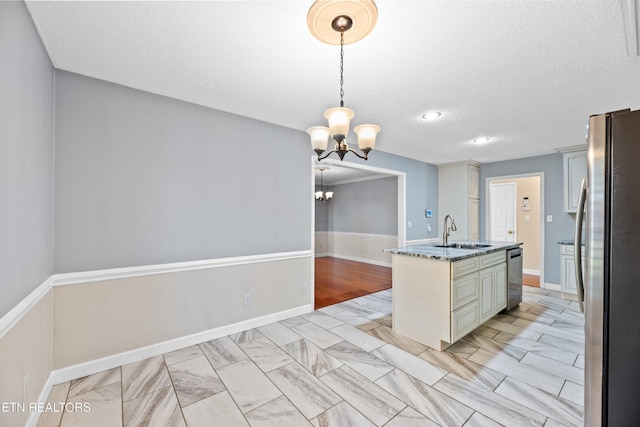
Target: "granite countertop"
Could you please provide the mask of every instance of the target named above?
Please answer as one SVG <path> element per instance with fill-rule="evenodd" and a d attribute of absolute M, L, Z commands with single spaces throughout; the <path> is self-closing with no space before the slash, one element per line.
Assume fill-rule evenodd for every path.
<path fill-rule="evenodd" d="M 449 247 L 445 248 L 435 247 L 441 243 L 432 243 L 412 245 L 405 246 L 400 248 L 386 249 L 383 251 L 397 255 L 402 255 L 447 261 L 455 261 L 505 250 L 517 248 L 523 243 L 509 242 L 485 241 L 474 242 L 462 241 L 451 241 L 450 244 L 476 244 L 491 245 L 487 247 L 468 249 Z"/>

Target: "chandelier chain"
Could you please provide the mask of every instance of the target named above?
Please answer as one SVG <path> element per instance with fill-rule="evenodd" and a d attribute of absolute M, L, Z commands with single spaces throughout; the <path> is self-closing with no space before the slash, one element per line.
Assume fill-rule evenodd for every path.
<path fill-rule="evenodd" d="M 341 29 L 341 33 L 340 31 L 341 37 L 340 44 L 341 48 L 340 53 L 340 106 L 344 108 L 344 103 L 343 99 L 344 95 L 343 85 L 344 81 L 343 73 L 344 53 L 344 29 Z"/>

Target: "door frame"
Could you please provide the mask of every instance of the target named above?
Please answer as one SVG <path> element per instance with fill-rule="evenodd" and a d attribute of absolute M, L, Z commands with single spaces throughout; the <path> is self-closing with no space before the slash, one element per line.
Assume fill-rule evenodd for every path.
<path fill-rule="evenodd" d="M 406 246 L 406 173 L 401 171 L 365 165 L 332 159 L 325 159 L 320 164 L 333 165 L 367 171 L 377 174 L 384 174 L 397 177 L 398 193 L 397 203 L 398 213 L 397 217 L 398 227 L 398 247 Z M 311 187 L 309 191 L 309 197 L 311 208 L 311 217 L 310 228 L 311 232 L 310 287 L 310 304 L 315 310 L 315 206 L 315 169 L 318 165 L 317 156 L 312 154 L 310 164 L 310 181 Z"/>
<path fill-rule="evenodd" d="M 518 221 L 517 212 L 517 181 L 511 182 L 504 182 L 497 184 L 492 185 L 510 185 L 514 188 L 513 207 L 513 242 L 517 241 L 517 219 Z M 491 218 L 489 215 L 487 218 L 487 234 L 489 239 L 491 240 L 493 236 L 492 232 L 491 223 Z M 487 200 L 488 208 L 487 206 L 488 212 L 491 211 L 491 201 L 490 196 Z M 488 189 L 490 195 L 491 193 L 491 182 L 488 183 L 489 188 Z"/>
<path fill-rule="evenodd" d="M 539 250 L 540 256 L 540 288 L 546 288 L 545 275 L 545 246 L 546 242 L 545 235 L 545 196 L 544 171 L 521 174 L 517 174 L 498 176 L 485 177 L 485 200 L 487 201 L 485 205 L 485 236 L 490 236 L 491 207 L 490 200 L 490 185 L 492 181 L 524 178 L 533 177 L 539 177 L 540 195 L 540 246 Z M 518 205 L 516 202 L 516 210 Z"/>

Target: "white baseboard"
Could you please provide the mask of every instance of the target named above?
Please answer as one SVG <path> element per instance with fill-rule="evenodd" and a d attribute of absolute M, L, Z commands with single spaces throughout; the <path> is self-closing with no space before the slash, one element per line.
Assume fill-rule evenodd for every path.
<path fill-rule="evenodd" d="M 47 400 L 53 386 L 53 373 L 50 374 L 47 379 L 40 392 L 37 403 L 41 404 L 45 404 Z M 29 416 L 25 424 L 25 427 L 34 427 L 37 425 L 41 412 L 37 411 L 31 411 Z"/>
<path fill-rule="evenodd" d="M 52 384 L 58 384 L 86 376 L 162 354 L 250 329 L 262 326 L 292 317 L 306 314 L 313 311 L 311 304 L 302 306 L 232 324 L 163 342 L 79 364 L 56 370 L 51 373 Z"/>
<path fill-rule="evenodd" d="M 314 254 L 314 258 L 329 257 L 332 255 L 327 252 L 317 252 Z"/>
<path fill-rule="evenodd" d="M 561 286 L 558 284 L 545 283 L 541 285 L 542 288 L 557 291 L 561 291 Z"/>
<path fill-rule="evenodd" d="M 540 276 L 540 270 L 529 269 L 523 268 L 523 274 L 533 275 Z"/>

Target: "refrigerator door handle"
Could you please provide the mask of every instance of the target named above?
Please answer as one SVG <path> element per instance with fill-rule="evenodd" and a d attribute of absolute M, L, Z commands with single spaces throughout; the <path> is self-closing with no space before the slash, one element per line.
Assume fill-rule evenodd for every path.
<path fill-rule="evenodd" d="M 582 223 L 583 223 L 585 207 L 587 191 L 587 180 L 585 177 L 582 181 L 576 214 L 576 223 L 574 247 L 574 259 L 577 294 L 580 311 L 584 313 L 584 284 L 582 270 Z"/>

